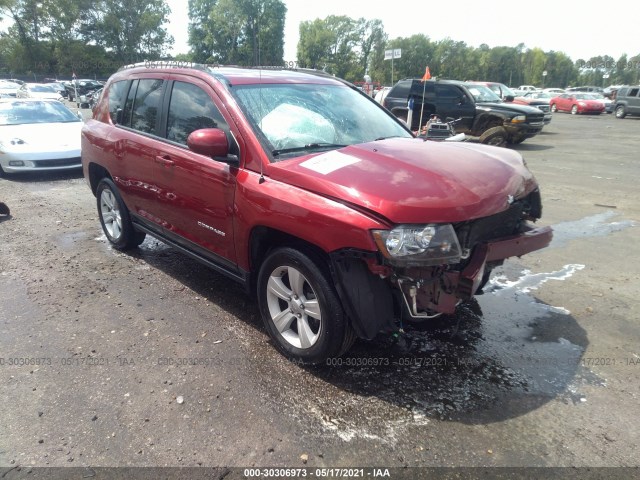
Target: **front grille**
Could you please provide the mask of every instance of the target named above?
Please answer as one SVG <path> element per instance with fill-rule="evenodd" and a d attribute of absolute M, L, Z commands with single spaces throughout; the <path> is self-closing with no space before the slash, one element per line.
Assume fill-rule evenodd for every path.
<path fill-rule="evenodd" d="M 81 166 L 81 157 L 77 157 L 58 159 L 49 159 L 33 161 L 37 168 L 52 167 L 75 166 Z"/>
<path fill-rule="evenodd" d="M 538 219 L 541 215 L 541 203 L 539 190 L 535 190 L 526 197 L 511 204 L 508 209 L 497 214 L 466 222 L 459 223 L 454 226 L 460 245 L 463 250 L 472 250 L 477 244 L 489 241 L 495 239 L 512 235 L 520 232 L 523 222 L 528 219 Z"/>
<path fill-rule="evenodd" d="M 527 122 L 533 125 L 540 124 L 538 123 L 542 124 L 544 120 L 544 115 L 542 112 L 539 114 L 528 114 L 527 116 Z"/>

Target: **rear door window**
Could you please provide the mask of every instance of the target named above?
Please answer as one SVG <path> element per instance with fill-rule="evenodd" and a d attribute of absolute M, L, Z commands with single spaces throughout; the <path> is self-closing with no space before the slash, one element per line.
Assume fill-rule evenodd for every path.
<path fill-rule="evenodd" d="M 129 80 L 119 81 L 112 84 L 109 88 L 108 100 L 109 106 L 109 111 L 111 120 L 114 124 L 117 123 L 117 116 L 118 110 L 123 110 L 124 108 L 125 97 L 129 83 Z M 122 117 L 120 120 L 122 121 Z"/>
<path fill-rule="evenodd" d="M 161 104 L 164 80 L 158 79 L 142 79 L 139 82 L 134 101 L 131 118 L 131 128 L 146 133 L 155 134 L 158 117 L 158 112 Z"/>

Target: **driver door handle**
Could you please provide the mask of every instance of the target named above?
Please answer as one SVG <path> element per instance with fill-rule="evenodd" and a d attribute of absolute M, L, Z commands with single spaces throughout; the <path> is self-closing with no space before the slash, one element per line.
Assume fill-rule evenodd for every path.
<path fill-rule="evenodd" d="M 174 161 L 167 155 L 164 155 L 160 156 L 156 156 L 155 159 L 155 163 L 157 163 L 165 167 L 170 167 L 174 165 Z"/>

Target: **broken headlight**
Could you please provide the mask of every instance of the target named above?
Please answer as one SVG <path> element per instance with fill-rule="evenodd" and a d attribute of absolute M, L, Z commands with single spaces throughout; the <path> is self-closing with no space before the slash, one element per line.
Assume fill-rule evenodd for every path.
<path fill-rule="evenodd" d="M 434 224 L 427 225 L 409 225 L 399 226 L 391 230 L 373 230 L 372 234 L 377 245 L 384 257 L 388 259 L 391 264 L 401 266 L 413 265 L 417 266 L 438 265 L 450 263 L 458 263 L 461 258 L 461 249 L 455 232 L 451 224 L 438 225 Z"/>

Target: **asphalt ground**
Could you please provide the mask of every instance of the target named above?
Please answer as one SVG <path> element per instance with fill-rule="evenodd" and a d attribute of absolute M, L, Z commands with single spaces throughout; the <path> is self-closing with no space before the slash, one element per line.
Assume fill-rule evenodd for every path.
<path fill-rule="evenodd" d="M 0 476 L 8 479 L 58 473 L 64 478 L 103 475 L 98 467 L 216 467 L 212 470 L 177 471 L 178 478 L 194 478 L 203 471 L 211 478 L 252 478 L 270 475 L 243 468 L 291 467 L 288 477 L 352 478 L 357 473 L 331 476 L 321 468 L 359 467 L 365 477 L 376 475 L 372 468 L 390 468 L 390 476 L 458 475 L 453 478 L 487 478 L 512 472 L 517 476 L 538 471 L 531 468 L 566 467 L 562 470 L 543 470 L 538 478 L 566 478 L 578 471 L 581 478 L 631 477 L 638 474 L 640 359 L 638 224 L 640 220 L 640 118 L 616 119 L 610 115 L 578 116 L 557 113 L 542 134 L 517 146 L 541 185 L 544 209 L 540 224 L 553 226 L 557 235 L 549 248 L 506 263 L 481 297 L 460 307 L 458 313 L 397 337 L 381 336 L 370 342 L 359 341 L 343 359 L 312 369 L 287 362 L 270 343 L 253 300 L 232 282 L 150 238 L 135 252 L 126 255 L 110 248 L 99 226 L 95 199 L 80 173 L 23 175 L 0 179 L 0 200 L 10 205 L 12 217 L 0 219 Z M 147 472 L 151 479 L 169 475 L 166 470 L 106 471 L 132 478 Z M 428 467 L 448 467 L 448 471 L 419 470 Z"/>

